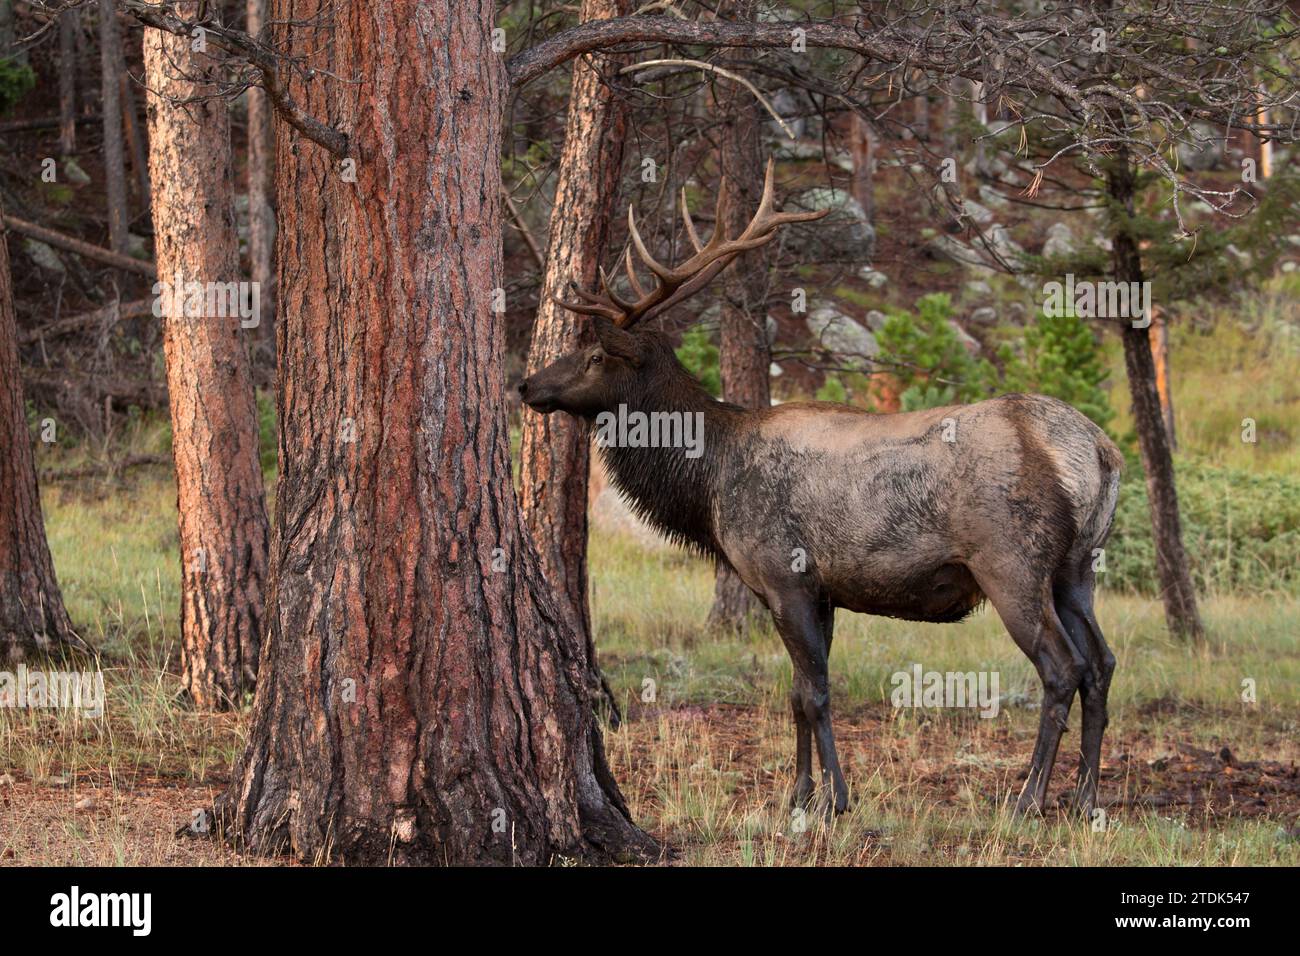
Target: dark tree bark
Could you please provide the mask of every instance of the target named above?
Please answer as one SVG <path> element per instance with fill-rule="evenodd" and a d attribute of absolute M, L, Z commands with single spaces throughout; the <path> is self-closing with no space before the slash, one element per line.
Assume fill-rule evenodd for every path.
<path fill-rule="evenodd" d="M 603 56 L 575 63 L 540 299 L 527 360 L 528 375 L 591 341 L 589 324 L 558 306 L 551 296 L 565 297 L 570 280 L 585 289 L 594 288 L 603 256 L 607 251 L 623 162 L 627 112 L 615 93 L 601 79 L 601 70 L 612 66 Z M 521 439 L 521 505 L 547 580 L 552 584 L 572 627 L 585 638 L 591 669 L 589 683 L 597 701 L 617 727 L 620 718 L 617 703 L 598 667 L 589 608 L 587 558 L 588 521 L 587 508 L 590 444 L 586 425 L 570 416 L 524 414 Z M 627 12 L 621 0 L 583 0 L 582 19 L 608 18 Z"/>
<path fill-rule="evenodd" d="M 1135 328 L 1127 321 L 1121 332 L 1134 419 L 1151 510 L 1156 557 L 1156 569 L 1168 627 L 1172 633 L 1199 641 L 1205 637 L 1183 543 L 1172 455 L 1157 386 L 1157 378 L 1148 328 Z M 1120 282 L 1143 282 L 1143 270 L 1138 243 L 1125 219 L 1121 219 L 1112 237 L 1115 277 Z M 1123 153 L 1119 154 L 1106 172 L 1109 197 L 1124 209 L 1127 217 L 1133 217 L 1136 174 Z"/>
<path fill-rule="evenodd" d="M 492 306 L 501 282 L 500 138 L 507 74 L 490 44 L 496 5 L 446 0 L 378 4 L 362 0 L 275 0 L 275 46 L 320 72 L 356 82 L 309 82 L 296 72 L 287 85 L 297 103 L 346 131 L 355 161 L 355 182 L 336 159 L 284 127 L 278 140 L 280 464 L 266 642 L 248 744 L 220 810 L 245 848 L 341 863 L 545 863 L 556 853 L 629 854 L 656 848 L 633 824 L 610 773 L 586 688 L 587 651 L 547 584 L 512 489 L 503 363 L 504 323 Z"/>
<path fill-rule="evenodd" d="M 114 0 L 99 0 L 99 28 L 101 51 L 101 96 L 103 103 L 104 163 L 106 182 L 107 212 L 110 232 L 110 248 L 121 255 L 128 252 L 128 224 L 129 220 L 123 135 L 120 78 L 124 68 L 119 28 L 116 20 Z"/>
<path fill-rule="evenodd" d="M 14 662 L 34 656 L 90 650 L 75 632 L 64 606 L 46 537 L 20 376 L 17 336 L 7 244 L 0 233 L 0 662 Z"/>
<path fill-rule="evenodd" d="M 251 279 L 260 287 L 264 314 L 269 317 L 274 315 L 274 252 L 276 227 L 272 203 L 274 185 L 273 169 L 275 145 L 273 113 L 264 91 L 254 86 L 248 92 L 248 159 L 249 257 Z M 267 0 L 247 0 L 247 30 L 255 37 L 261 33 L 265 22 Z"/>
<path fill-rule="evenodd" d="M 770 375 L 771 355 L 766 326 L 766 288 L 767 248 L 760 248 L 738 258 L 725 272 L 720 317 L 720 372 L 724 400 L 757 409 L 770 405 Z M 719 161 L 727 197 L 727 222 L 717 224 L 729 237 L 741 234 L 761 199 L 764 172 L 761 151 L 761 106 L 750 91 L 737 83 L 721 89 L 717 104 L 719 115 L 727 117 L 722 136 Z M 733 570 L 719 563 L 715 575 L 715 593 L 707 624 L 710 629 L 745 631 L 754 616 L 764 614 L 764 606 Z M 734 6 L 737 19 L 753 19 L 755 6 L 752 0 L 741 0 Z"/>
<path fill-rule="evenodd" d="M 164 296 L 164 341 L 177 487 L 182 578 L 181 638 L 184 687 L 196 706 L 208 710 L 236 707 L 256 683 L 268 555 L 268 526 L 259 456 L 258 417 L 245 339 L 239 316 L 187 316 L 183 303 Z M 238 246 L 233 203 L 229 109 L 226 100 L 186 78 L 203 74 L 207 55 L 192 50 L 190 39 L 150 29 L 144 32 L 151 172 L 154 181 L 153 214 L 159 275 L 162 282 L 234 283 L 239 277 Z M 192 13 L 196 3 L 181 3 L 181 13 Z"/>
<path fill-rule="evenodd" d="M 59 17 L 59 70 L 58 75 L 60 111 L 60 151 L 62 156 L 70 156 L 76 151 L 76 91 L 79 20 L 80 13 L 78 9 L 63 10 Z"/>
<path fill-rule="evenodd" d="M 151 206 L 151 186 L 147 155 L 147 148 L 140 130 L 136 101 L 132 88 L 132 81 L 124 68 L 119 79 L 119 87 L 122 109 L 123 126 L 127 145 L 130 151 L 132 166 L 134 172 L 137 192 L 141 205 L 147 208 Z"/>

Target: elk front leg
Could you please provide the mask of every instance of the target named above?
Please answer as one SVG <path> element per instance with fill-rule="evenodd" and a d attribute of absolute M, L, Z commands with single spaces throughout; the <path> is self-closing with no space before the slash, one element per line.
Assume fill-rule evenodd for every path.
<path fill-rule="evenodd" d="M 794 707 L 802 712 L 804 722 L 816 744 L 824 783 L 830 795 L 829 807 L 837 814 L 848 810 L 847 786 L 840 767 L 834 742 L 830 708 L 827 643 L 819 601 L 803 593 L 787 593 L 767 596 L 775 623 L 791 657 L 795 672 L 792 695 Z M 811 757 L 804 754 L 802 738 L 796 765 L 801 777 L 796 786 L 796 796 L 804 785 L 801 778 L 806 769 L 810 779 Z M 809 732 L 800 726 L 800 735 Z"/>
<path fill-rule="evenodd" d="M 814 788 L 814 782 L 812 776 L 812 727 L 805 715 L 803 704 L 806 692 L 801 688 L 802 676 L 796 667 L 794 674 L 790 700 L 791 708 L 796 728 L 796 777 L 792 806 L 799 808 L 807 808 L 811 800 Z"/>

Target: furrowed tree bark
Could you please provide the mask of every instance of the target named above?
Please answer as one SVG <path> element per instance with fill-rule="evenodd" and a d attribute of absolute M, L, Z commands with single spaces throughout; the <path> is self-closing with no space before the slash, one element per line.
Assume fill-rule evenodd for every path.
<path fill-rule="evenodd" d="M 1131 321 L 1122 326 L 1122 339 L 1134 420 L 1150 505 L 1156 556 L 1156 570 L 1170 633 L 1200 642 L 1205 637 L 1182 538 L 1180 515 L 1170 444 L 1157 387 L 1156 373 L 1148 327 L 1134 328 Z M 1143 269 L 1138 244 L 1126 220 L 1120 220 L 1112 238 L 1115 279 L 1121 282 L 1143 282 Z M 1107 170 L 1108 195 L 1129 217 L 1133 216 L 1136 173 L 1121 152 Z"/>
<path fill-rule="evenodd" d="M 283 127 L 277 144 L 280 462 L 266 646 L 247 745 L 219 814 L 240 845 L 254 852 L 292 851 L 298 858 L 353 864 L 544 864 L 556 853 L 654 853 L 656 844 L 633 825 L 608 768 L 586 687 L 587 651 L 546 582 L 512 488 L 503 362 L 504 322 L 492 307 L 502 281 L 501 130 L 507 75 L 491 44 L 495 4 L 457 1 L 374 3 L 358 0 L 274 0 L 275 47 L 347 82 L 288 81 L 294 99 L 346 132 L 355 156 L 355 182 L 335 158 Z"/>
<path fill-rule="evenodd" d="M 103 106 L 104 161 L 108 220 L 110 233 L 110 247 L 114 252 L 125 255 L 128 249 L 128 213 L 120 86 L 119 79 L 124 67 L 119 29 L 116 21 L 114 0 L 99 0 L 99 26 L 101 62 L 101 94 Z"/>
<path fill-rule="evenodd" d="M 609 64 L 604 56 L 575 62 L 541 292 L 527 360 L 528 375 L 592 341 L 589 323 L 561 308 L 551 297 L 573 298 L 565 292 L 571 281 L 588 290 L 595 287 L 602 258 L 607 251 L 624 156 L 626 110 L 614 92 L 601 80 L 601 70 L 622 64 Z M 617 703 L 598 665 L 589 605 L 587 557 L 588 527 L 587 500 L 590 459 L 589 433 L 585 424 L 567 415 L 543 416 L 525 412 L 521 423 L 521 507 L 547 579 L 551 583 L 572 627 L 584 637 L 590 666 L 589 682 L 594 698 L 616 728 L 621 718 Z M 626 0 L 583 0 L 581 19 L 607 18 L 626 13 Z"/>
<path fill-rule="evenodd" d="M 58 655 L 70 651 L 90 651 L 74 630 L 62 599 L 46 537 L 20 375 L 16 325 L 7 245 L 0 233 L 0 663 L 9 663 L 40 655 Z"/>
<path fill-rule="evenodd" d="M 770 375 L 771 355 L 766 326 L 766 288 L 767 248 L 759 248 L 739 258 L 725 271 L 720 316 L 720 372 L 723 399 L 745 407 L 760 408 L 770 406 Z M 727 198 L 726 222 L 715 224 L 729 236 L 740 235 L 760 202 L 764 173 L 761 145 L 762 107 L 750 91 L 735 83 L 721 88 L 716 103 L 720 115 L 727 117 L 722 134 L 719 163 Z M 720 564 L 716 568 L 714 601 L 707 618 L 707 628 L 725 631 L 746 631 L 753 617 L 763 613 L 765 607 L 728 565 Z M 754 0 L 741 0 L 734 5 L 736 19 L 753 20 L 755 13 Z"/>
<path fill-rule="evenodd" d="M 195 706 L 206 710 L 236 707 L 256 683 L 268 556 L 268 526 L 258 448 L 259 426 L 245 337 L 239 316 L 190 313 L 187 295 L 155 286 L 162 294 L 165 354 L 177 485 L 182 579 L 181 633 L 183 684 Z M 200 76 L 208 64 L 205 54 L 192 51 L 190 39 L 147 28 L 143 40 L 148 93 L 149 161 L 154 188 L 152 206 L 160 281 L 169 285 L 239 281 L 238 246 L 233 204 L 229 109 L 223 98 L 195 99 L 182 108 L 174 104 L 212 91 L 186 78 Z"/>
<path fill-rule="evenodd" d="M 249 257 L 251 278 L 260 287 L 264 313 L 268 316 L 274 315 L 273 296 L 275 234 L 276 227 L 272 205 L 275 140 L 272 108 L 263 90 L 254 86 L 248 90 L 248 145 Z M 247 0 L 247 30 L 253 37 L 259 36 L 265 23 L 267 0 Z"/>

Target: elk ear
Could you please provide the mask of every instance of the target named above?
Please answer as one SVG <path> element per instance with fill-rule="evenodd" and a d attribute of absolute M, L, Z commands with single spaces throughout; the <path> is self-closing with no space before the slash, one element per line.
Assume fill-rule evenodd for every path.
<path fill-rule="evenodd" d="M 619 327 L 606 318 L 598 316 L 594 318 L 594 327 L 597 338 L 602 348 L 608 354 L 626 360 L 634 366 L 639 366 L 641 362 L 641 351 L 636 337 L 631 333 Z"/>

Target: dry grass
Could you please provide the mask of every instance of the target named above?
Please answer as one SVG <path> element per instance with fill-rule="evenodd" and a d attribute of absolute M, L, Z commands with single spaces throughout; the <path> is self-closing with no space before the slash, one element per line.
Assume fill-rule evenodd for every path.
<path fill-rule="evenodd" d="M 790 812 L 794 734 L 785 701 L 790 666 L 778 639 L 764 627 L 747 638 L 717 639 L 700 630 L 711 598 L 711 570 L 705 564 L 616 532 L 597 530 L 592 558 L 598 639 L 605 667 L 626 703 L 629 721 L 605 740 L 638 820 L 693 863 L 737 865 L 844 864 L 1300 864 L 1300 779 L 1297 775 L 1300 660 L 1293 634 L 1296 602 L 1212 598 L 1204 609 L 1216 642 L 1195 653 L 1165 637 L 1155 602 L 1117 595 L 1103 595 L 1099 615 L 1119 658 L 1101 790 L 1111 824 L 1104 833 L 1053 808 L 1042 820 L 1009 817 L 1004 799 L 1019 790 L 1037 722 L 1034 674 L 990 612 L 957 626 L 922 626 L 842 614 L 833 657 L 836 733 L 855 802 L 851 813 L 827 826 L 816 812 L 800 820 Z M 248 864 L 214 841 L 178 839 L 173 834 L 221 789 L 241 743 L 247 717 L 198 714 L 179 706 L 175 641 L 176 562 L 171 487 L 158 476 L 140 476 L 129 491 L 56 491 L 47 495 L 52 544 L 76 617 L 106 653 L 106 716 L 93 721 L 70 711 L 0 711 L 0 862 L 34 864 Z M 896 710 L 889 705 L 890 675 L 917 662 L 928 670 L 997 671 L 1007 701 L 995 720 L 953 710 Z M 1053 796 L 1072 786 L 1077 713 L 1054 777 Z M 1240 703 L 1242 678 L 1256 681 L 1258 704 Z M 642 701 L 647 679 L 654 682 L 654 701 Z"/>

